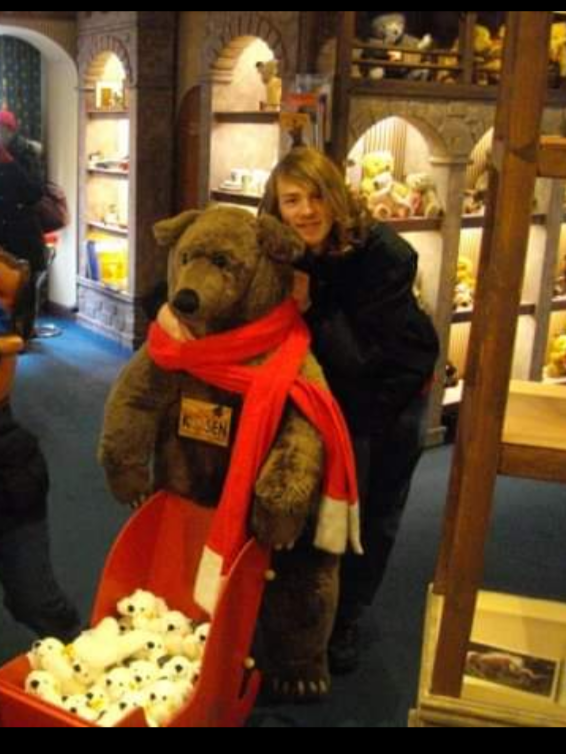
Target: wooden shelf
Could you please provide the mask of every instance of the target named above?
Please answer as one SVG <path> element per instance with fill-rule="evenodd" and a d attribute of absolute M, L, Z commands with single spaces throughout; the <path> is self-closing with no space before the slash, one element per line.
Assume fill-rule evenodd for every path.
<path fill-rule="evenodd" d="M 502 453 L 499 472 L 504 475 L 545 481 L 566 483 L 566 387 L 561 385 L 553 385 L 542 383 L 512 382 L 504 429 Z"/>
<path fill-rule="evenodd" d="M 258 208 L 261 202 L 261 197 L 257 196 L 243 194 L 220 190 L 212 190 L 211 195 L 212 199 L 219 202 L 234 204 L 247 207 Z"/>
<path fill-rule="evenodd" d="M 110 225 L 105 224 L 101 222 L 91 221 L 87 222 L 88 227 L 96 230 L 108 233 L 114 235 L 118 235 L 124 237 L 128 237 L 129 233 L 129 229 L 127 227 Z"/>
<path fill-rule="evenodd" d="M 102 282 L 93 280 L 83 276 L 78 276 L 78 282 L 81 287 L 97 291 L 103 291 L 104 293 L 117 300 L 123 301 L 125 300 L 132 303 L 136 300 L 134 298 L 128 290 L 118 288 L 118 287 L 108 285 Z"/>
<path fill-rule="evenodd" d="M 552 312 L 566 312 L 566 297 L 555 297 L 552 302 Z"/>
<path fill-rule="evenodd" d="M 467 215 L 462 218 L 462 229 L 484 229 L 485 225 L 485 215 Z M 547 215 L 542 213 L 537 213 L 532 216 L 532 226 L 544 226 L 547 222 Z"/>
<path fill-rule="evenodd" d="M 116 110 L 98 110 L 94 109 L 87 111 L 87 116 L 92 119 L 101 118 L 111 118 L 124 119 L 129 118 L 129 111 L 124 109 Z"/>
<path fill-rule="evenodd" d="M 97 168 L 88 168 L 88 173 L 94 176 L 111 177 L 122 178 L 126 179 L 129 178 L 129 171 L 118 170 Z"/>
<path fill-rule="evenodd" d="M 241 125 L 252 124 L 264 124 L 268 125 L 279 124 L 280 112 L 245 111 L 224 111 L 214 113 L 214 121 L 218 123 L 237 124 Z"/>
<path fill-rule="evenodd" d="M 440 231 L 442 228 L 443 218 L 430 219 L 422 218 L 414 218 L 405 220 L 397 219 L 393 219 L 385 222 L 399 233 L 409 233 L 413 232 L 417 233 L 422 232 Z"/>

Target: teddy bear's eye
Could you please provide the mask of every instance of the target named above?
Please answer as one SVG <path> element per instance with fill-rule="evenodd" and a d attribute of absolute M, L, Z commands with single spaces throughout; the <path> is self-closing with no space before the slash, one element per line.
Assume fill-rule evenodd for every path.
<path fill-rule="evenodd" d="M 188 265 L 188 264 L 190 260 L 190 256 L 188 252 L 186 252 L 182 254 L 181 259 L 181 264 L 184 266 Z"/>
<path fill-rule="evenodd" d="M 229 266 L 229 261 L 228 257 L 224 254 L 220 253 L 217 253 L 212 256 L 211 261 L 213 265 L 220 269 L 225 269 Z"/>

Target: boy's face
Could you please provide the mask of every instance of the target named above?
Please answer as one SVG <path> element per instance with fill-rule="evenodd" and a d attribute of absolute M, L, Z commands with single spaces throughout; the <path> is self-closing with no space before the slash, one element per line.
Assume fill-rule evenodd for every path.
<path fill-rule="evenodd" d="M 325 244 L 332 230 L 334 219 L 332 211 L 327 201 L 322 197 L 317 189 L 290 179 L 279 177 L 277 190 L 281 220 L 295 230 L 312 252 L 316 253 L 323 253 Z"/>

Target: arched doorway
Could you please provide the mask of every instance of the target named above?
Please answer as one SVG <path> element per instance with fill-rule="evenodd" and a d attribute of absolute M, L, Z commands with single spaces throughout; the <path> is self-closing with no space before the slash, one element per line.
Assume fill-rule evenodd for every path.
<path fill-rule="evenodd" d="M 25 41 L 39 51 L 42 59 L 44 98 L 44 147 L 48 162 L 48 177 L 64 188 L 71 210 L 72 220 L 70 226 L 61 233 L 57 256 L 51 272 L 49 298 L 56 305 L 70 309 L 76 306 L 77 246 L 77 226 L 76 213 L 78 186 L 78 75 L 75 62 L 63 48 L 47 36 L 23 27 L 0 25 L 0 34 Z"/>

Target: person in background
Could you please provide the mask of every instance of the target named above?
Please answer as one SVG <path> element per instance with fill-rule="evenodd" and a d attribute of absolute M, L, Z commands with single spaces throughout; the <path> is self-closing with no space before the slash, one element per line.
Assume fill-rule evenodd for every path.
<path fill-rule="evenodd" d="M 12 307 L 8 310 L 0 304 L 0 584 L 3 588 L 5 605 L 15 619 L 25 625 L 40 637 L 56 637 L 65 642 L 72 641 L 81 631 L 81 622 L 78 612 L 63 592 L 56 579 L 51 562 L 48 523 L 48 502 L 49 476 L 46 462 L 35 437 L 21 426 L 14 418 L 10 398 L 14 373 L 14 361 L 22 342 L 20 338 L 13 336 L 10 330 Z M 6 273 L 16 268 L 16 262 L 0 250 L 0 293 L 9 295 L 15 299 L 14 291 L 7 291 L 7 280 L 15 277 Z"/>
<path fill-rule="evenodd" d="M 23 312 L 20 335 L 27 341 L 33 336 L 36 306 L 36 294 L 34 281 L 45 268 L 46 256 L 43 233 L 35 207 L 43 196 L 44 184 L 38 158 L 32 156 L 33 148 L 17 132 L 17 122 L 12 113 L 4 110 L 0 112 L 0 246 L 17 258 L 27 261 L 31 267 L 32 280 Z"/>
<path fill-rule="evenodd" d="M 418 304 L 413 291 L 418 265 L 417 252 L 388 226 L 367 220 L 362 210 L 357 208 L 338 167 L 316 149 L 301 147 L 292 150 L 273 171 L 262 203 L 261 212 L 272 214 L 294 229 L 306 245 L 306 254 L 298 266 L 295 295 L 312 333 L 312 346 L 348 422 L 356 453 L 362 520 L 363 558 L 348 552 L 342 560 L 340 605 L 329 651 L 331 669 L 336 675 L 357 669 L 360 659 L 359 624 L 364 608 L 371 605 L 382 582 L 398 531 L 414 473 L 424 448 L 429 393 L 439 352 L 439 341 L 432 322 Z"/>

